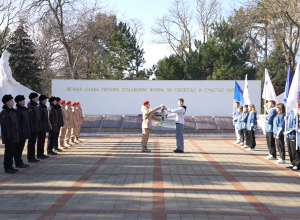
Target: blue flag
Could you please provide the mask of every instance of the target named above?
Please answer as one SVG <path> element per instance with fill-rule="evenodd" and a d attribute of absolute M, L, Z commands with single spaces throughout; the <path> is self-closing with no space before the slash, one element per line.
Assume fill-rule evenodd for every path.
<path fill-rule="evenodd" d="M 242 104 L 240 105 L 243 106 L 243 91 L 239 85 L 236 81 L 237 80 L 234 80 L 235 84 L 234 93 L 234 100 L 238 101 Z"/>
<path fill-rule="evenodd" d="M 285 87 L 284 102 L 287 102 L 287 100 L 289 93 L 292 81 L 291 72 L 291 67 L 289 64 L 289 67 L 287 75 L 286 83 Z"/>

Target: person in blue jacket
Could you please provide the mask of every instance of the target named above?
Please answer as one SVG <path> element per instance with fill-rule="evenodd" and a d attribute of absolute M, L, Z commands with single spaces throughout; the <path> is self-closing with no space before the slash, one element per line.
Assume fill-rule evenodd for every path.
<path fill-rule="evenodd" d="M 242 143 L 243 134 L 242 133 L 242 127 L 241 118 L 242 120 L 243 107 L 239 107 L 238 110 L 239 113 L 237 117 L 236 116 L 236 120 L 238 132 L 240 136 L 240 143 Z"/>
<path fill-rule="evenodd" d="M 235 102 L 235 111 L 233 113 L 233 123 L 235 127 L 235 131 L 237 139 L 236 143 L 235 141 L 234 144 L 238 144 L 239 145 L 241 143 L 240 136 L 238 131 L 237 118 L 240 114 L 239 110 L 237 109 L 240 107 L 240 103 L 239 102 Z"/>
<path fill-rule="evenodd" d="M 295 167 L 295 161 L 296 163 L 299 159 L 299 152 L 300 151 L 296 150 L 296 125 L 297 127 L 296 121 L 297 115 L 294 114 L 294 110 L 291 110 L 287 116 L 285 116 L 285 120 L 287 120 L 286 125 L 286 130 L 284 133 L 285 136 L 286 134 L 286 141 L 289 155 L 290 161 L 292 165 L 285 168 L 289 169 L 293 169 L 294 165 Z M 298 168 L 296 165 L 296 169 L 298 170 Z"/>
<path fill-rule="evenodd" d="M 248 109 L 248 105 L 244 105 L 243 107 L 243 111 L 241 120 L 241 124 L 242 132 L 243 136 L 241 136 L 241 142 L 240 146 L 242 146 L 244 148 L 248 148 L 249 146 L 249 140 L 247 136 L 247 122 L 249 114 Z"/>
<path fill-rule="evenodd" d="M 280 154 L 280 158 L 274 163 L 281 164 L 285 164 L 285 154 L 284 137 L 283 133 L 285 128 L 285 108 L 284 104 L 280 103 L 276 105 L 276 109 L 277 113 L 276 117 L 274 118 L 273 129 L 273 133 L 277 147 L 278 150 Z"/>
<path fill-rule="evenodd" d="M 249 144 L 249 148 L 247 150 L 251 151 L 255 151 L 256 142 L 255 139 L 255 132 L 257 124 L 257 113 L 254 104 L 250 104 L 249 107 L 249 114 L 247 122 L 247 133 Z"/>
<path fill-rule="evenodd" d="M 298 123 L 297 136 L 298 142 L 297 140 L 298 144 L 297 142 L 298 149 L 293 148 L 295 149 L 294 159 L 292 163 L 293 167 L 293 171 L 297 171 L 300 170 L 300 154 L 299 150 L 300 146 L 300 127 L 299 129 L 300 125 L 299 114 L 297 114 L 298 118 Z"/>
<path fill-rule="evenodd" d="M 265 159 L 271 160 L 275 160 L 276 158 L 276 150 L 275 141 L 273 133 L 273 128 L 274 118 L 275 118 L 277 114 L 275 106 L 275 101 L 271 100 L 269 102 L 268 100 L 268 105 L 269 111 L 267 116 L 265 120 L 265 125 L 266 137 L 267 145 L 269 150 L 269 154 Z"/>

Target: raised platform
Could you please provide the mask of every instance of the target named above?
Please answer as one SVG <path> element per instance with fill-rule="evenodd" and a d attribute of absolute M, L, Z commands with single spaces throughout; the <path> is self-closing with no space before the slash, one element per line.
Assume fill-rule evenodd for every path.
<path fill-rule="evenodd" d="M 109 133 L 141 133 L 142 116 L 138 115 L 85 115 L 83 124 L 81 128 L 81 133 Z M 234 133 L 234 127 L 232 122 L 232 118 L 227 116 L 185 116 L 184 132 L 193 134 L 220 133 Z M 165 134 L 168 133 L 174 133 L 176 128 L 174 119 L 168 119 L 164 121 L 163 120 L 162 125 L 158 125 L 154 124 L 158 121 L 152 120 L 152 129 L 151 133 Z M 256 133 L 261 133 L 260 128 Z"/>

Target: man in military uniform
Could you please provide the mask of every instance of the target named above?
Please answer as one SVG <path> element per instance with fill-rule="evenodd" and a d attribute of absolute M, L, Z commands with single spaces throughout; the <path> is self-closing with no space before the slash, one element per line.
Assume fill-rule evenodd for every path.
<path fill-rule="evenodd" d="M 39 110 L 37 106 L 38 98 L 38 94 L 36 93 L 31 93 L 29 96 L 30 101 L 27 106 L 28 110 L 30 133 L 31 133 L 30 138 L 28 141 L 27 150 L 27 157 L 29 162 L 39 162 L 39 160 L 35 159 L 35 147 L 37 139 L 38 134 L 42 128 L 40 114 Z"/>
<path fill-rule="evenodd" d="M 71 133 L 74 126 L 73 117 L 71 102 L 72 101 L 67 101 L 66 104 L 66 108 L 68 115 L 68 125 L 66 133 L 66 137 L 65 140 L 66 146 L 72 146 L 71 142 L 70 144 Z"/>
<path fill-rule="evenodd" d="M 13 98 L 10 94 L 8 95 L 4 95 L 2 99 L 3 105 L 3 109 L 0 114 L 1 118 L 1 128 L 2 142 L 5 146 L 4 157 L 4 167 L 5 173 L 15 173 L 19 171 L 17 170 L 12 167 L 13 163 L 13 158 L 15 151 L 16 146 L 19 141 L 19 134 L 18 130 L 17 117 L 14 109 L 13 108 L 14 103 Z"/>
<path fill-rule="evenodd" d="M 56 140 L 54 139 L 58 137 L 57 133 L 59 132 L 58 127 L 58 121 L 57 106 L 57 102 L 55 97 L 51 97 L 49 100 L 50 106 L 48 109 L 48 115 L 50 123 L 50 129 L 48 137 L 47 148 L 48 155 L 56 155 L 57 153 L 52 150 L 54 149 Z"/>
<path fill-rule="evenodd" d="M 73 102 L 72 105 L 72 114 L 74 126 L 72 130 L 71 139 L 71 143 L 77 144 L 78 142 L 76 140 L 76 136 L 78 132 L 79 126 L 79 117 L 78 110 L 76 108 L 77 106 L 76 102 Z"/>
<path fill-rule="evenodd" d="M 65 110 L 66 104 L 65 100 L 61 100 L 61 107 L 63 119 L 63 121 L 64 127 L 63 125 L 60 129 L 60 135 L 59 133 L 60 141 L 60 146 L 65 149 L 69 148 L 64 144 L 64 143 L 66 135 L 67 128 L 69 127 L 68 118 L 68 113 L 66 109 Z"/>
<path fill-rule="evenodd" d="M 64 126 L 63 115 L 61 107 L 61 101 L 60 97 L 56 97 L 57 104 L 57 108 L 58 122 L 58 130 L 57 137 L 55 137 L 55 144 L 54 149 L 57 151 L 55 152 L 60 152 L 63 150 L 59 149 L 58 138 L 59 140 L 59 134 L 61 127 L 63 127 Z M 60 147 L 63 148 L 63 146 Z"/>
<path fill-rule="evenodd" d="M 16 107 L 16 111 L 17 119 L 19 134 L 19 142 L 16 146 L 14 157 L 15 164 L 17 168 L 26 168 L 30 165 L 25 165 L 22 159 L 22 153 L 25 145 L 26 139 L 30 139 L 30 132 L 28 115 L 28 111 L 26 107 L 25 106 L 25 98 L 23 95 L 19 95 L 15 97 Z"/>
<path fill-rule="evenodd" d="M 46 155 L 45 156 L 44 151 L 45 143 L 46 133 L 49 132 L 49 123 L 47 106 L 46 105 L 47 101 L 47 97 L 44 95 L 40 95 L 39 98 L 39 104 L 38 108 L 40 113 L 42 129 L 40 131 L 38 135 L 37 144 L 37 158 L 40 159 L 45 159 L 50 157 Z"/>
<path fill-rule="evenodd" d="M 76 102 L 77 107 L 76 107 L 78 115 L 79 125 L 79 127 L 78 127 L 75 139 L 77 142 L 81 142 L 81 140 L 79 140 L 80 130 L 81 127 L 83 123 L 83 116 L 81 106 L 79 102 Z"/>

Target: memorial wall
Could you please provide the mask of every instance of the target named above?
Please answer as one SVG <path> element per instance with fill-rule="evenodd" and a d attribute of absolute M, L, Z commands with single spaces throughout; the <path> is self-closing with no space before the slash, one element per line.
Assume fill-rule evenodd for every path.
<path fill-rule="evenodd" d="M 213 80 L 209 81 L 175 80 L 84 80 L 60 80 L 54 79 L 52 82 L 52 95 L 60 97 L 65 100 L 78 101 L 81 103 L 84 114 L 91 115 L 106 114 L 117 115 L 140 114 L 141 106 L 144 100 L 150 100 L 151 107 L 155 107 L 163 103 L 166 107 L 177 108 L 177 102 L 178 98 L 183 98 L 187 107 L 186 115 L 221 116 L 232 116 L 233 104 L 234 80 Z M 251 101 L 256 107 L 259 115 L 261 111 L 261 80 L 248 80 L 250 96 Z M 237 81 L 242 89 L 244 86 L 244 80 Z"/>

